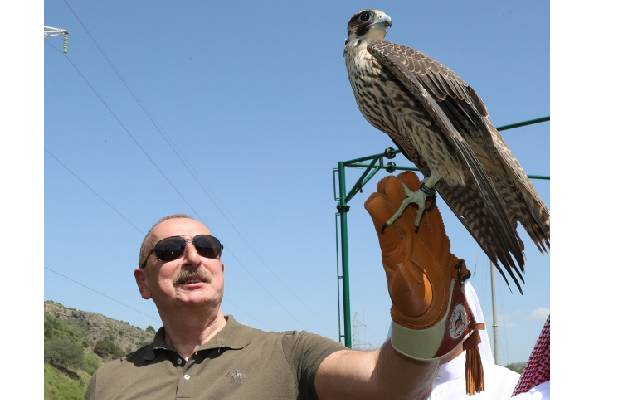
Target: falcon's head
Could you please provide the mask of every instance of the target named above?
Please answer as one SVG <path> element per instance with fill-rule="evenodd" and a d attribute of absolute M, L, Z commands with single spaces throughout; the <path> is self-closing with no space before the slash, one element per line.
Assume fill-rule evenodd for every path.
<path fill-rule="evenodd" d="M 348 23 L 348 37 L 346 43 L 355 43 L 361 40 L 383 40 L 387 32 L 388 28 L 392 26 L 392 21 L 390 16 L 379 10 L 370 9 L 360 11 L 352 16 Z"/>

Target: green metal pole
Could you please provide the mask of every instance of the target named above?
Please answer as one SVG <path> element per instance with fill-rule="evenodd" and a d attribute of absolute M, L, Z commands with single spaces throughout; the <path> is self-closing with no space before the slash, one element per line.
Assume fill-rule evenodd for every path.
<path fill-rule="evenodd" d="M 349 209 L 348 203 L 365 184 L 381 169 L 385 169 L 390 173 L 397 170 L 402 171 L 420 171 L 414 167 L 401 167 L 391 163 L 384 165 L 383 158 L 391 159 L 402 152 L 392 148 L 387 148 L 384 152 L 369 156 L 361 157 L 338 163 L 338 168 L 333 170 L 333 189 L 334 187 L 334 173 L 338 172 L 339 192 L 337 210 L 340 221 L 342 275 L 337 278 L 342 279 L 343 295 L 343 321 L 344 335 L 341 335 L 339 325 L 339 338 L 344 337 L 346 347 L 352 348 L 352 341 L 349 289 L 348 255 L 348 240 L 347 213 Z M 349 194 L 347 192 L 345 178 L 345 167 L 366 168 L 363 174 L 356 183 Z M 549 121 L 551 117 L 547 116 L 502 126 L 495 128 L 501 131 Z M 550 180 L 550 176 L 534 175 L 528 175 L 529 179 Z M 493 330 L 495 335 L 496 325 Z M 364 162 L 374 160 L 370 163 Z"/>
<path fill-rule="evenodd" d="M 550 121 L 550 116 L 546 116 L 548 117 L 542 117 L 529 120 L 502 126 L 495 128 L 499 131 L 502 131 L 510 129 L 517 128 L 529 125 L 534 124 Z"/>
<path fill-rule="evenodd" d="M 347 214 L 349 207 L 346 203 L 346 194 L 345 169 L 344 162 L 338 162 L 339 202 L 337 209 L 340 216 L 341 240 L 341 254 L 343 294 L 343 314 L 344 336 L 345 346 L 351 349 L 352 343 L 350 312 L 349 282 L 348 263 L 348 241 L 347 218 Z"/>
<path fill-rule="evenodd" d="M 401 151 L 391 148 L 393 147 L 388 147 L 384 152 L 368 156 L 356 158 L 351 160 L 345 161 L 342 163 L 346 166 L 349 166 L 350 164 L 375 159 L 380 157 L 393 158 L 397 155 L 401 153 Z"/>

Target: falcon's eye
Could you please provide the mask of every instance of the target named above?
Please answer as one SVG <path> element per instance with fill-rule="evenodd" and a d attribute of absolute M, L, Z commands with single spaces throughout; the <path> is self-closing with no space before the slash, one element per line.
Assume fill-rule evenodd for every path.
<path fill-rule="evenodd" d="M 371 13 L 367 11 L 364 11 L 360 16 L 360 20 L 364 22 L 370 21 L 369 20 L 371 16 Z"/>

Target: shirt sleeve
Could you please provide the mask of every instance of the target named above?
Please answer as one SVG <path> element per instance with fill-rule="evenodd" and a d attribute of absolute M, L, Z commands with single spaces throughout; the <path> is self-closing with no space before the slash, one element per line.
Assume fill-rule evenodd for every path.
<path fill-rule="evenodd" d="M 285 335 L 282 342 L 284 354 L 287 360 L 297 377 L 301 399 L 312 400 L 318 399 L 314 385 L 314 379 L 320 364 L 326 357 L 334 352 L 345 349 L 344 345 L 321 336 L 303 331 L 299 332 L 295 331 Z"/>

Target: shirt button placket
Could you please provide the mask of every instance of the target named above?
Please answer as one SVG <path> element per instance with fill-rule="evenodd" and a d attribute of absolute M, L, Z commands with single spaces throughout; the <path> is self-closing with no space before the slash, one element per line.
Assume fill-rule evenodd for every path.
<path fill-rule="evenodd" d="M 180 358 L 177 362 L 179 366 L 179 374 L 181 375 L 178 382 L 176 397 L 178 399 L 188 399 L 193 398 L 193 391 L 191 379 L 192 377 L 188 372 L 192 365 L 193 365 L 192 361 L 184 362 L 184 360 Z"/>

